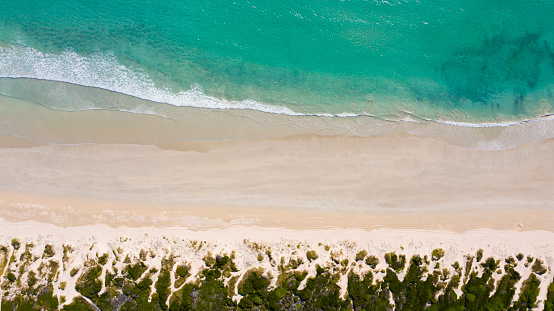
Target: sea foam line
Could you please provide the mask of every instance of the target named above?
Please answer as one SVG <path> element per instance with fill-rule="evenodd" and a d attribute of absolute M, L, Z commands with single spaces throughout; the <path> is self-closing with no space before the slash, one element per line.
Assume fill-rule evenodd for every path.
<path fill-rule="evenodd" d="M 200 85 L 194 85 L 190 90 L 173 93 L 169 89 L 156 87 L 151 78 L 145 73 L 139 70 L 121 65 L 116 59 L 114 55 L 109 53 L 95 53 L 85 58 L 70 50 L 65 51 L 58 55 L 45 53 L 30 47 L 12 45 L 8 47 L 0 47 L 0 77 L 7 78 L 30 78 L 70 83 L 90 87 L 95 87 L 128 95 L 155 102 L 170 104 L 176 106 L 182 106 L 217 109 L 248 109 L 271 113 L 291 115 L 304 115 L 281 106 L 266 105 L 253 100 L 235 101 L 230 101 L 209 96 L 203 93 Z"/>
<path fill-rule="evenodd" d="M 348 112 L 338 114 L 322 113 L 300 113 L 283 106 L 269 105 L 250 99 L 239 101 L 220 99 L 204 94 L 200 85 L 193 85 L 190 90 L 176 93 L 166 88 L 157 87 L 150 77 L 140 69 L 130 68 L 120 64 L 112 53 L 104 53 L 98 52 L 86 57 L 79 55 L 72 50 L 67 50 L 57 55 L 42 52 L 31 47 L 19 45 L 12 45 L 5 47 L 0 47 L 0 78 L 26 78 L 53 81 L 103 89 L 154 102 L 167 104 L 175 106 L 215 109 L 238 109 L 255 110 L 268 113 L 295 116 L 304 116 L 352 118 L 361 116 L 382 119 L 374 115 L 365 113 L 361 114 Z M 507 127 L 537 121 L 554 120 L 554 114 L 546 114 L 535 118 L 513 121 L 480 123 L 460 122 L 445 120 L 437 120 L 418 116 L 411 112 L 399 110 L 399 112 L 412 116 L 417 119 L 463 127 Z M 395 122 L 408 121 L 404 118 L 397 120 L 385 120 Z"/>

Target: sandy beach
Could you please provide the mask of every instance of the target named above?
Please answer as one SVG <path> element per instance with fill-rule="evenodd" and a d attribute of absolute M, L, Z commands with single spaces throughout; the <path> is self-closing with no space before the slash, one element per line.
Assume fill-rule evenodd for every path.
<path fill-rule="evenodd" d="M 64 146 L 44 145 L 3 135 L 0 153 L 1 217 L 15 221 L 31 220 L 62 225 L 105 223 L 111 226 L 184 226 L 194 228 L 246 225 L 291 228 L 400 228 L 443 229 L 457 231 L 488 228 L 506 230 L 553 230 L 553 197 L 554 141 L 550 140 L 502 150 L 473 150 L 460 148 L 435 139 L 403 134 L 385 137 L 323 137 L 314 135 L 231 141 L 208 141 L 169 143 L 156 145 L 98 144 Z"/>

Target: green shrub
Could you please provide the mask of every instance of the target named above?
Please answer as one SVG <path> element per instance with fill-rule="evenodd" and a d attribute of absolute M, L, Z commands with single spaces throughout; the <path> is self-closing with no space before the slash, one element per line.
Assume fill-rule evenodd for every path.
<path fill-rule="evenodd" d="M 132 265 L 127 265 L 124 270 L 124 274 L 125 273 L 133 280 L 138 280 L 147 269 L 146 265 L 142 262 L 137 262 L 136 264 Z"/>
<path fill-rule="evenodd" d="M 356 261 L 360 261 L 364 260 L 367 255 L 367 251 L 363 250 L 361 250 L 361 251 L 357 253 L 355 259 Z"/>
<path fill-rule="evenodd" d="M 397 256 L 395 252 L 385 253 L 385 260 L 388 265 L 394 270 L 398 272 L 404 269 L 406 263 L 406 259 L 405 255 L 403 255 Z"/>
<path fill-rule="evenodd" d="M 12 283 L 16 281 L 17 278 L 16 277 L 14 273 L 10 272 L 7 275 L 7 279 Z"/>
<path fill-rule="evenodd" d="M 318 257 L 317 252 L 316 254 L 315 250 L 310 250 L 306 252 L 306 256 L 307 258 L 310 262 L 317 259 Z"/>
<path fill-rule="evenodd" d="M 375 256 L 371 255 L 366 258 L 365 263 L 373 269 L 375 269 L 379 263 L 379 259 Z"/>
<path fill-rule="evenodd" d="M 437 248 L 439 249 L 434 249 L 432 252 L 432 260 L 438 260 L 444 257 L 445 253 L 443 249 L 441 248 Z"/>
<path fill-rule="evenodd" d="M 475 256 L 477 262 L 480 262 L 483 257 L 484 252 L 483 249 L 479 249 L 476 254 L 476 258 Z"/>
<path fill-rule="evenodd" d="M 544 303 L 545 309 L 544 307 L 544 311 L 554 311 L 554 280 L 549 286 L 547 290 L 547 297 Z"/>
<path fill-rule="evenodd" d="M 547 268 L 543 265 L 543 261 L 537 258 L 531 268 L 533 272 L 539 275 L 541 275 L 547 272 Z"/>
<path fill-rule="evenodd" d="M 535 304 L 539 291 L 540 280 L 536 276 L 535 274 L 531 274 L 528 279 L 525 280 L 522 285 L 520 295 L 518 300 L 514 304 L 514 309 L 524 310 L 527 309 L 531 309 L 535 307 Z"/>
<path fill-rule="evenodd" d="M 79 277 L 76 284 L 75 289 L 79 292 L 84 296 L 93 299 L 97 298 L 97 295 L 100 291 L 102 287 L 102 282 L 98 279 L 102 272 L 102 267 L 98 265 L 90 268 Z"/>
<path fill-rule="evenodd" d="M 162 310 L 166 310 L 168 307 L 166 304 L 167 298 L 169 297 L 170 291 L 170 283 L 171 279 L 170 272 L 167 268 L 161 268 L 159 276 L 158 274 L 158 279 L 155 285 L 156 292 L 158 295 L 158 303 Z"/>
<path fill-rule="evenodd" d="M 21 244 L 19 240 L 19 239 L 14 238 L 13 240 L 12 238 L 11 244 L 15 250 L 18 250 L 19 249 Z"/>
<path fill-rule="evenodd" d="M 44 253 L 43 256 L 45 258 L 49 258 L 54 256 L 55 254 L 55 252 L 53 246 L 49 244 L 48 243 L 45 247 Z"/>
<path fill-rule="evenodd" d="M 491 257 L 490 257 L 486 259 L 486 261 L 480 264 L 487 272 L 491 272 L 495 271 L 498 267 L 500 263 L 500 261 L 495 259 Z"/>
<path fill-rule="evenodd" d="M 107 263 L 108 258 L 108 254 L 107 253 L 98 258 L 98 263 L 103 266 L 104 265 Z"/>
<path fill-rule="evenodd" d="M 74 268 L 70 271 L 70 276 L 73 277 L 78 273 L 80 269 L 76 267 Z"/>
<path fill-rule="evenodd" d="M 181 265 L 176 268 L 176 274 L 180 277 L 184 278 L 188 276 L 189 274 L 189 270 L 187 266 Z"/>

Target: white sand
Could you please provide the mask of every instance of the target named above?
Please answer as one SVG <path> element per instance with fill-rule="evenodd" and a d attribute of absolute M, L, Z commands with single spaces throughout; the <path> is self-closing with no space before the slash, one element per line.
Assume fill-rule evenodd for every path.
<path fill-rule="evenodd" d="M 121 260 L 127 256 L 137 258 L 141 250 L 153 250 L 156 256 L 146 261 L 147 266 L 160 268 L 160 259 L 172 253 L 177 255 L 176 265 L 183 263 L 191 266 L 191 281 L 205 265 L 202 258 L 209 253 L 213 255 L 235 253 L 235 262 L 239 271 L 235 275 L 240 275 L 250 268 L 262 267 L 267 275 L 277 276 L 280 258 L 300 258 L 304 262 L 298 269 L 308 271 L 310 276 L 315 275 L 316 264 L 327 266 L 333 257 L 339 260 L 349 259 L 348 268 L 358 272 L 367 271 L 369 266 L 361 264 L 351 265 L 357 252 L 364 250 L 381 258 L 377 269 L 385 269 L 384 254 L 392 250 L 409 258 L 413 255 L 430 256 L 433 249 L 440 248 L 445 249 L 445 256 L 438 261 L 442 268 L 447 268 L 454 275 L 452 264 L 457 261 L 463 268 L 466 260 L 465 255 L 474 255 L 478 249 L 484 249 L 484 258 L 491 256 L 501 260 L 521 253 L 542 259 L 549 267 L 548 272 L 541 276 L 541 293 L 538 299 L 543 300 L 546 294 L 546 288 L 554 276 L 554 233 L 545 231 L 527 231 L 523 232 L 484 230 L 473 230 L 461 234 L 448 231 L 414 230 L 396 230 L 384 229 L 367 231 L 363 230 L 288 230 L 272 228 L 234 228 L 193 231 L 182 228 L 113 228 L 103 225 L 84 226 L 63 228 L 54 225 L 31 222 L 12 223 L 1 220 L 0 225 L 0 244 L 9 245 L 13 236 L 20 237 L 23 246 L 28 242 L 35 242 L 34 252 L 39 258 L 47 243 L 56 246 L 56 257 L 61 263 L 62 245 L 72 245 L 75 249 L 70 255 L 65 268 L 55 283 L 56 294 L 65 295 L 69 302 L 77 294 L 74 290 L 74 283 L 79 274 L 70 279 L 69 273 L 73 267 L 82 267 L 89 253 L 94 256 L 108 253 L 111 263 L 116 252 L 121 259 L 116 266 L 121 272 Z M 306 250 L 315 250 L 319 258 L 310 263 L 306 258 Z M 521 262 L 516 269 L 523 275 L 518 285 L 530 274 Z M 65 290 L 59 289 L 59 282 L 68 282 Z M 272 253 L 273 263 L 265 253 L 266 249 Z M 256 260 L 258 252 L 264 255 L 263 261 Z M 345 292 L 346 278 L 339 282 Z M 375 278 L 382 279 L 384 273 L 376 273 Z M 432 271 L 436 262 L 431 262 L 428 269 Z M 474 263 L 478 271 L 483 271 Z M 195 247 L 192 241 L 198 241 Z M 122 250 L 119 255 L 118 248 Z"/>
<path fill-rule="evenodd" d="M 195 142 L 166 144 L 162 146 L 120 145 L 37 146 L 28 148 L 0 148 L 0 216 L 13 221 L 33 220 L 64 225 L 104 223 L 114 226 L 185 226 L 195 228 L 247 225 L 292 228 L 411 228 L 462 230 L 487 228 L 500 229 L 553 229 L 554 209 L 554 157 L 554 140 L 524 145 L 517 148 L 493 151 L 461 149 L 433 139 L 401 135 L 402 136 L 368 138 L 301 136 L 284 139 L 268 139 L 222 142 Z"/>

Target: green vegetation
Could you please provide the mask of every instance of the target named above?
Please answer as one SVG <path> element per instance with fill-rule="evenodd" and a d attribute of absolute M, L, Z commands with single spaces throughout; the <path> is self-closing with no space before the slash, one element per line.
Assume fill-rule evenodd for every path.
<path fill-rule="evenodd" d="M 393 306 L 389 304 L 390 292 L 387 287 L 386 283 L 378 282 L 374 284 L 372 272 L 368 272 L 362 278 L 358 274 L 350 273 L 348 277 L 348 291 L 349 297 L 352 301 L 353 310 L 384 310 L 389 309 Z"/>
<path fill-rule="evenodd" d="M 11 244 L 14 249 L 15 250 L 19 250 L 21 244 L 19 240 L 20 239 L 12 239 Z"/>
<path fill-rule="evenodd" d="M 371 255 L 366 258 L 365 263 L 373 269 L 375 269 L 377 266 L 379 262 L 379 259 L 375 256 Z"/>
<path fill-rule="evenodd" d="M 181 265 L 179 266 L 178 266 L 176 270 L 176 274 L 180 277 L 185 278 L 189 275 L 189 268 L 187 266 Z"/>
<path fill-rule="evenodd" d="M 405 255 L 403 255 L 397 256 L 395 252 L 385 253 L 385 260 L 388 265 L 394 270 L 397 272 L 402 271 L 405 267 L 406 262 L 406 258 Z"/>
<path fill-rule="evenodd" d="M 554 311 L 554 279 L 553 282 L 549 285 L 547 293 L 547 299 L 545 300 L 545 304 L 544 311 Z"/>
<path fill-rule="evenodd" d="M 138 262 L 135 264 L 126 266 L 124 273 L 126 274 L 134 281 L 138 280 L 143 274 L 147 269 L 146 265 L 142 262 Z"/>
<path fill-rule="evenodd" d="M 17 279 L 14 273 L 10 272 L 7 275 L 7 277 L 8 281 L 12 283 L 16 281 Z"/>
<path fill-rule="evenodd" d="M 301 299 L 304 307 L 308 310 L 349 310 L 350 302 L 349 297 L 345 300 L 340 298 L 340 287 L 338 286 L 334 277 L 329 271 L 317 265 L 317 272 L 316 276 L 308 279 L 304 288 L 297 292 Z"/>
<path fill-rule="evenodd" d="M 258 267 L 239 272 L 233 260 L 234 255 L 209 255 L 204 258 L 206 263 L 190 282 L 191 266 L 187 263 L 176 263 L 172 255 L 161 258 L 161 266 L 149 267 L 146 261 L 154 257 L 146 251 L 141 251 L 140 257 L 132 254 L 116 256 L 114 264 L 108 264 L 110 252 L 88 260 L 82 268 L 72 268 L 70 274 L 77 278 L 75 289 L 82 295 L 63 306 L 62 310 L 155 310 L 351 310 L 473 310 L 502 311 L 528 310 L 537 307 L 540 281 L 538 275 L 546 273 L 549 269 L 541 259 L 533 258 L 526 273 L 532 272 L 524 282 L 516 270 L 525 269 L 514 257 L 496 259 L 491 257 L 485 259 L 477 251 L 478 263 L 469 255 L 465 264 L 456 263 L 433 269 L 445 253 L 440 249 L 436 249 L 426 256 L 412 256 L 407 263 L 405 256 L 392 252 L 385 254 L 386 270 L 375 271 L 380 259 L 362 250 L 356 254 L 356 261 L 351 263 L 339 252 L 334 254 L 334 261 L 325 266 L 316 265 L 316 273 L 309 276 L 307 271 L 300 270 L 303 256 L 295 250 L 290 258 L 278 257 L 272 259 L 270 253 L 264 251 L 272 265 L 278 270 L 278 275 Z M 58 310 L 66 298 L 54 296 L 54 280 L 58 278 L 58 270 L 63 269 L 65 276 L 70 268 L 55 260 L 52 246 L 45 247 L 43 256 L 32 256 L 33 244 L 27 244 L 24 251 L 13 256 L 1 283 L 5 294 L 1 303 L 1 310 Z M 545 311 L 554 311 L 554 281 L 549 285 L 544 305 Z M 0 246 L 0 263 L 8 260 L 9 250 Z M 313 267 L 317 254 L 311 249 L 305 254 Z M 73 283 L 60 279 L 59 289 L 65 289 Z M 341 279 L 348 287 L 341 290 L 338 284 Z M 256 264 L 257 251 L 249 261 Z M 518 283 L 522 287 L 516 297 L 516 288 Z M 255 248 L 261 248 L 260 244 L 250 243 Z M 359 262 L 364 261 L 372 270 Z M 37 259 L 41 264 L 32 264 Z"/>
<path fill-rule="evenodd" d="M 533 273 L 535 273 L 539 275 L 541 275 L 547 272 L 547 268 L 543 265 L 543 261 L 537 258 L 531 268 Z"/>
<path fill-rule="evenodd" d="M 70 276 L 73 277 L 78 273 L 80 269 L 78 268 L 73 268 L 70 272 Z"/>
<path fill-rule="evenodd" d="M 78 278 L 76 285 L 76 290 L 86 297 L 90 299 L 96 298 L 97 293 L 102 289 L 102 282 L 98 279 L 102 272 L 102 268 L 100 265 L 96 265 L 89 268 Z"/>
<path fill-rule="evenodd" d="M 306 256 L 307 258 L 310 262 L 317 259 L 318 257 L 317 252 L 316 254 L 315 250 L 310 250 L 306 252 Z"/>
<path fill-rule="evenodd" d="M 359 252 L 356 255 L 355 260 L 358 261 L 363 261 L 367 255 L 367 251 L 363 250 Z"/>
<path fill-rule="evenodd" d="M 514 303 L 513 310 L 527 310 L 536 307 L 535 303 L 539 293 L 539 289 L 540 281 L 535 274 L 531 274 L 528 279 L 523 282 L 520 295 L 518 300 Z"/>
<path fill-rule="evenodd" d="M 238 306 L 242 309 L 251 309 L 255 306 L 261 305 L 264 300 L 267 300 L 267 293 L 268 295 L 267 287 L 269 286 L 270 280 L 263 276 L 263 270 L 250 270 L 245 273 L 242 283 L 239 283 L 238 289 L 238 293 L 244 297 L 240 301 Z"/>
<path fill-rule="evenodd" d="M 427 271 L 423 264 L 423 259 L 418 256 L 413 256 L 410 261 L 407 273 L 402 282 L 401 283 L 393 270 L 388 269 L 384 279 L 393 295 L 396 306 L 396 310 L 421 310 L 428 304 L 433 302 L 435 295 L 439 288 L 436 286 L 438 279 L 436 274 L 428 274 L 424 279 L 424 275 Z"/>
<path fill-rule="evenodd" d="M 55 252 L 53 246 L 49 244 L 48 243 L 45 247 L 44 253 L 43 256 L 45 258 L 49 258 L 54 256 L 55 254 Z"/>
<path fill-rule="evenodd" d="M 432 260 L 436 260 L 434 261 L 441 259 L 445 254 L 444 250 L 441 248 L 437 248 L 439 249 L 434 249 L 432 252 Z"/>
<path fill-rule="evenodd" d="M 108 254 L 107 253 L 103 255 L 98 258 L 98 263 L 103 266 L 107 263 L 108 258 Z"/>
<path fill-rule="evenodd" d="M 476 254 L 476 258 L 475 256 L 477 262 L 480 262 L 483 257 L 484 253 L 483 249 L 479 249 Z"/>

